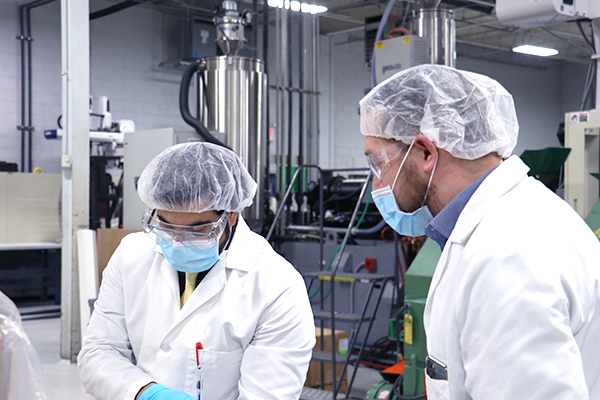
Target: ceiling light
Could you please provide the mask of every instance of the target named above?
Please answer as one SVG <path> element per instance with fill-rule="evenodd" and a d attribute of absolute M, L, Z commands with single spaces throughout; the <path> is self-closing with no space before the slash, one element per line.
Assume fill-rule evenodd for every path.
<path fill-rule="evenodd" d="M 312 4 L 302 3 L 298 1 L 280 0 L 268 0 L 268 6 L 289 9 L 293 11 L 301 11 L 305 13 L 316 14 L 322 13 L 327 11 L 327 7 Z"/>
<path fill-rule="evenodd" d="M 547 48 L 529 45 L 522 45 L 514 48 L 513 49 L 514 52 L 533 55 L 545 57 L 550 56 L 556 55 L 559 53 L 558 50 Z"/>

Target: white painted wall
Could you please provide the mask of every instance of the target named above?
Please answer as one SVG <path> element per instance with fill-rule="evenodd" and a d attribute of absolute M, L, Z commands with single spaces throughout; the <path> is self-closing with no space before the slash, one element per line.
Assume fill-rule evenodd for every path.
<path fill-rule="evenodd" d="M 513 153 L 519 155 L 526 149 L 541 149 L 547 147 L 560 146 L 557 138 L 558 124 L 564 120 L 564 113 L 579 109 L 587 67 L 576 64 L 566 64 L 546 69 L 527 68 L 469 59 L 458 58 L 457 68 L 471 71 L 487 75 L 499 81 L 513 95 L 520 125 L 519 141 Z M 369 74 L 364 65 L 364 43 L 359 40 L 352 40 L 352 34 L 342 34 L 323 38 L 322 70 L 332 69 L 334 79 L 329 79 L 329 74 L 324 74 L 321 83 L 321 90 L 330 94 L 330 114 L 322 116 L 321 132 L 324 137 L 321 143 L 321 159 L 326 167 L 365 167 L 363 151 L 363 138 L 359 130 L 358 102 L 364 95 L 364 89 L 369 87 Z"/>
<path fill-rule="evenodd" d="M 113 119 L 133 119 L 138 130 L 172 127 L 189 129 L 180 116 L 178 105 L 179 82 L 182 72 L 157 68 L 169 52 L 166 47 L 172 45 L 165 38 L 164 32 L 173 21 L 157 11 L 142 7 L 134 7 L 90 22 L 90 55 L 91 59 L 90 92 L 96 102 L 96 112 L 99 96 L 109 96 Z M 57 128 L 56 122 L 61 112 L 61 75 L 60 1 L 31 10 L 32 19 L 33 111 L 33 167 L 40 167 L 46 172 L 61 173 L 60 162 L 61 144 L 59 140 L 46 140 L 43 134 L 43 130 Z M 20 42 L 14 38 L 19 34 L 19 5 L 26 3 L 30 0 L 1 0 L 0 5 L 0 160 L 20 163 L 20 133 L 15 127 L 20 124 L 21 102 Z M 110 6 L 115 3 L 96 0 L 92 3 L 91 12 Z M 99 118 L 91 118 L 91 128 L 98 126 Z"/>

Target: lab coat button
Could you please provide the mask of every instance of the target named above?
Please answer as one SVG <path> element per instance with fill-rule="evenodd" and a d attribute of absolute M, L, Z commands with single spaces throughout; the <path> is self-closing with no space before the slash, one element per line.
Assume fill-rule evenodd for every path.
<path fill-rule="evenodd" d="M 169 344 L 165 343 L 161 345 L 161 350 L 165 352 L 167 352 L 171 350 L 171 346 Z"/>

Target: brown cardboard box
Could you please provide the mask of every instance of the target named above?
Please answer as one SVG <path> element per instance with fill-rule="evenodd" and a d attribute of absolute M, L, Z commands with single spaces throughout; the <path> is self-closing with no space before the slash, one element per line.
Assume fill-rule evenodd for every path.
<path fill-rule="evenodd" d="M 310 387 L 315 387 L 321 384 L 321 363 L 319 362 L 311 361 L 310 363 L 305 386 Z M 331 391 L 333 390 L 332 383 L 333 378 L 332 373 L 332 364 L 324 363 L 325 389 Z M 336 352 L 339 352 L 340 340 L 349 338 L 347 331 L 335 330 Z M 331 351 L 331 329 L 324 329 L 324 351 Z M 321 350 L 321 328 L 317 327 L 315 330 L 316 340 L 317 340 L 314 350 Z M 345 393 L 347 389 L 347 373 L 345 373 L 340 390 L 340 393 Z M 338 382 L 343 368 L 343 365 L 336 364 L 336 382 Z"/>
<path fill-rule="evenodd" d="M 97 245 L 98 271 L 99 275 L 98 279 L 99 285 L 101 282 L 102 274 L 107 265 L 110 258 L 120 243 L 123 237 L 131 233 L 138 232 L 138 230 L 114 229 L 97 229 Z"/>

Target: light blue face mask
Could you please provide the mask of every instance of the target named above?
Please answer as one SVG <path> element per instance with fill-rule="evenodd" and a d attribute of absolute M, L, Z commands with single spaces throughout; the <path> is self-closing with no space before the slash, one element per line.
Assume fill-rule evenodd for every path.
<path fill-rule="evenodd" d="M 167 261 L 178 271 L 188 273 L 197 273 L 206 271 L 209 269 L 221 259 L 223 259 L 227 251 L 225 250 L 219 256 L 219 243 L 220 235 L 214 240 L 207 240 L 205 244 L 183 244 L 177 241 L 173 241 L 165 244 L 160 243 L 163 254 Z"/>
<path fill-rule="evenodd" d="M 413 212 L 409 213 L 400 210 L 393 193 L 393 189 L 395 185 L 403 166 L 414 143 L 412 142 L 401 164 L 394 181 L 392 187 L 388 186 L 376 190 L 371 193 L 375 204 L 384 219 L 388 225 L 401 235 L 415 237 L 425 235 L 425 228 L 433 218 L 432 214 L 426 205 L 424 205 L 437 164 L 437 160 L 429 180 L 423 204 L 420 208 Z"/>

